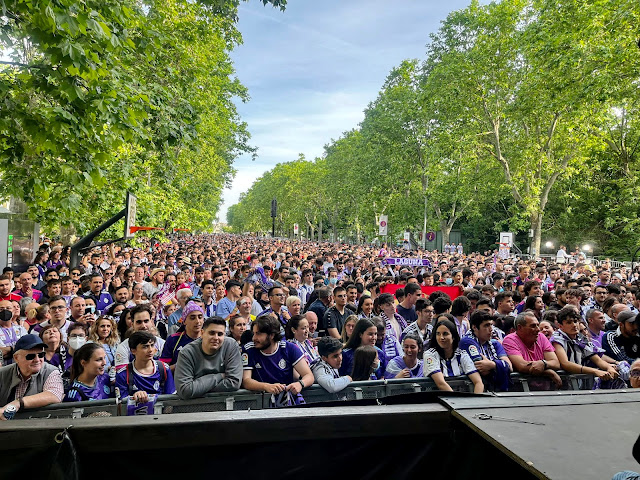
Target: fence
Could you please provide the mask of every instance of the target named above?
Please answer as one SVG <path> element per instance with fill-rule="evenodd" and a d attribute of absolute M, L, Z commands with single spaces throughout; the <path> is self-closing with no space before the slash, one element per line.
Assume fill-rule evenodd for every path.
<path fill-rule="evenodd" d="M 316 384 L 304 390 L 303 395 L 307 404 L 316 404 L 328 402 L 369 399 L 380 399 L 392 396 L 419 392 L 438 391 L 437 385 L 429 378 L 409 378 L 358 382 L 354 382 L 342 391 L 331 394 Z M 256 392 L 241 389 L 235 392 L 219 393 L 211 393 L 202 398 L 190 400 L 182 400 L 176 395 L 160 395 L 156 403 L 154 414 L 158 415 L 163 414 L 186 413 L 265 409 L 271 407 L 271 394 Z M 61 403 L 42 408 L 17 413 L 15 419 L 44 418 L 72 418 L 127 415 L 127 403 L 117 403 L 115 399 L 82 402 Z M 562 390 L 590 390 L 593 385 L 593 377 L 586 375 L 570 375 L 562 372 L 558 372 L 563 380 Z M 473 383 L 465 376 L 447 378 L 447 382 L 454 391 L 473 393 Z M 511 391 L 529 392 L 531 377 L 518 374 L 511 374 L 512 386 Z M 539 383 L 540 377 L 535 378 Z"/>

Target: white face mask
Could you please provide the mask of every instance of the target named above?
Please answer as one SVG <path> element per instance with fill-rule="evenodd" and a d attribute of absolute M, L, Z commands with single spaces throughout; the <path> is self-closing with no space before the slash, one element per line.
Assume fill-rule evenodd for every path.
<path fill-rule="evenodd" d="M 84 337 L 74 337 L 69 339 L 69 345 L 74 351 L 79 349 L 81 347 L 86 343 L 86 338 Z"/>

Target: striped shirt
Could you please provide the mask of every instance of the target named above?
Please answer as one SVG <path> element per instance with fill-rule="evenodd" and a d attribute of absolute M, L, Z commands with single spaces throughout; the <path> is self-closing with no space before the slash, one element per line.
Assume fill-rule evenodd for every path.
<path fill-rule="evenodd" d="M 451 359 L 446 359 L 442 358 L 435 348 L 426 350 L 424 354 L 423 372 L 425 377 L 429 377 L 436 373 L 440 372 L 446 377 L 450 377 L 464 375 L 469 375 L 478 371 L 473 362 L 466 351 L 456 349 Z"/>
<path fill-rule="evenodd" d="M 43 391 L 48 391 L 57 397 L 58 401 L 62 401 L 64 394 L 64 388 L 60 372 L 56 369 L 51 372 L 45 381 L 43 387 Z M 21 381 L 17 386 L 15 390 L 15 399 L 18 400 L 24 396 L 29 386 L 31 378 L 25 380 L 22 375 L 19 368 L 17 372 L 21 380 Z"/>

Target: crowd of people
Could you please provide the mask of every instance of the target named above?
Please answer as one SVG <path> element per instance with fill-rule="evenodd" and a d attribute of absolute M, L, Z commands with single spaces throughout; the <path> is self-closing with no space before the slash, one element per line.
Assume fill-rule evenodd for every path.
<path fill-rule="evenodd" d="M 69 247 L 43 242 L 32 264 L 22 271 L 4 268 L 0 283 L 0 413 L 40 407 L 52 403 L 121 398 L 134 408 L 146 408 L 158 394 L 174 394 L 184 399 L 240 389 L 270 393 L 274 407 L 304 403 L 304 390 L 315 383 L 337 395 L 355 380 L 430 377 L 439 390 L 451 391 L 450 378 L 466 375 L 477 392 L 510 390 L 512 371 L 527 375 L 531 389 L 562 388 L 559 370 L 594 377 L 594 388 L 640 387 L 639 272 L 579 261 L 562 263 L 499 257 L 496 252 L 465 254 L 458 248 L 447 248 L 447 252 L 394 250 L 386 246 L 323 244 L 220 234 L 176 237 L 165 243 L 142 241 L 139 247 L 109 245 L 89 250 L 78 265 L 69 265 Z M 388 258 L 420 260 L 389 262 Z"/>

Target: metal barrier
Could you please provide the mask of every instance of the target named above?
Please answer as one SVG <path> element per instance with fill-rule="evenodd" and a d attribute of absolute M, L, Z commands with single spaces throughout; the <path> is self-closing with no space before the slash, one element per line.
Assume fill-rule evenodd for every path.
<path fill-rule="evenodd" d="M 303 396 L 307 404 L 316 404 L 328 402 L 369 399 L 380 399 L 393 396 L 421 392 L 437 391 L 439 387 L 429 378 L 407 378 L 358 382 L 354 382 L 340 392 L 330 394 L 317 383 L 303 390 Z M 241 389 L 235 392 L 211 393 L 202 398 L 183 400 L 176 395 L 160 395 L 155 406 L 155 414 L 191 413 L 242 410 L 255 410 L 271 408 L 271 394 L 251 391 Z M 55 404 L 47 407 L 17 413 L 15 419 L 44 418 L 72 418 L 127 415 L 126 403 L 117 404 L 115 399 Z M 559 374 L 563 380 L 562 390 L 589 390 L 593 388 L 593 377 L 589 375 L 570 375 L 560 370 Z M 447 383 L 457 392 L 473 393 L 473 383 L 465 376 L 447 378 Z M 531 392 L 529 383 L 532 377 L 515 373 L 511 375 L 512 386 L 509 391 Z M 536 383 L 540 383 L 540 377 L 535 377 Z M 547 384 L 552 390 L 550 379 Z"/>

